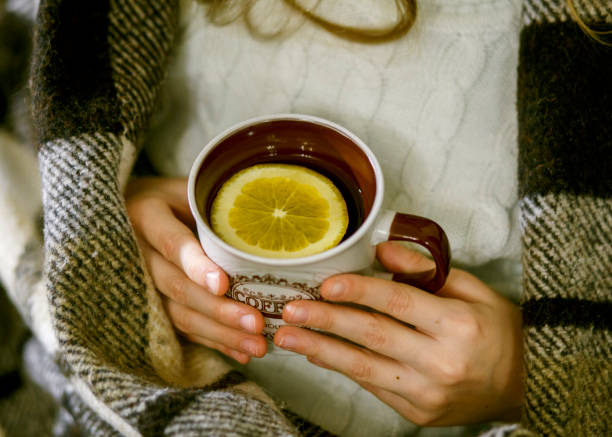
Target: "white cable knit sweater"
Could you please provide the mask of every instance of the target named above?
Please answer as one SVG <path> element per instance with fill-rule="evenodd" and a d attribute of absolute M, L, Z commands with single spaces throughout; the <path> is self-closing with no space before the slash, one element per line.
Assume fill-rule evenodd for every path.
<path fill-rule="evenodd" d="M 513 298 L 518 299 L 520 272 L 516 157 L 517 153 L 516 78 L 520 0 L 430 0 L 419 3 L 419 15 L 415 26 L 405 37 L 393 42 L 369 45 L 345 41 L 294 15 L 286 14 L 285 35 L 267 40 L 254 39 L 241 21 L 220 27 L 208 22 L 204 4 L 187 0 L 182 5 L 180 42 L 171 63 L 162 101 L 145 147 L 153 164 L 165 175 L 186 175 L 195 157 L 209 139 L 235 122 L 267 113 L 293 112 L 314 114 L 333 120 L 352 130 L 372 148 L 383 168 L 387 187 L 385 203 L 389 208 L 433 218 L 445 228 L 452 247 L 454 262 L 472 271 L 495 288 Z M 348 436 L 401 435 L 413 432 L 436 436 L 440 430 L 418 430 L 359 386 L 340 375 L 309 364 L 303 357 L 276 350 L 260 360 L 253 360 L 246 370 L 255 380 L 299 414 L 333 432 Z M 362 25 L 392 22 L 396 7 L 394 1 L 341 2 L 321 2 L 324 16 L 340 17 L 348 23 Z M 267 19 L 256 21 L 264 31 L 274 32 L 278 24 Z M 257 7 L 266 8 L 264 0 Z"/>
<path fill-rule="evenodd" d="M 184 2 L 182 17 L 182 41 L 174 57 L 157 122 L 146 146 L 153 163 L 163 174 L 186 175 L 197 152 L 210 138 L 233 123 L 262 114 L 280 112 L 311 113 L 331 119 L 351 129 L 374 150 L 384 170 L 387 187 L 386 202 L 388 207 L 434 218 L 442 224 L 450 237 L 455 262 L 470 266 L 479 265 L 499 258 L 517 258 L 519 241 L 515 210 L 517 198 L 515 89 L 520 2 L 515 0 L 459 1 L 436 1 L 421 3 L 416 26 L 400 41 L 376 45 L 368 45 L 344 41 L 308 22 L 298 22 L 287 36 L 265 41 L 253 39 L 241 21 L 221 27 L 209 23 L 205 15 L 205 6 L 193 1 Z M 381 16 L 396 5 L 394 1 L 368 2 Z"/>
<path fill-rule="evenodd" d="M 209 350 L 193 345 L 181 348 L 148 276 L 124 207 L 122 188 L 155 108 L 169 53 L 175 42 L 179 0 L 90 2 L 43 1 L 37 13 L 30 86 L 42 194 L 39 190 L 35 156 L 6 131 L 0 131 L 0 280 L 35 335 L 26 349 L 25 365 L 32 378 L 56 396 L 67 411 L 53 427 L 62 431 L 66 416 L 87 435 L 105 437 L 111 435 L 321 435 L 321 430 L 268 398 Z M 501 154 L 512 155 L 513 146 L 501 127 L 511 122 L 514 59 L 507 46 L 515 43 L 515 3 L 458 0 L 446 3 L 422 0 L 418 25 L 402 41 L 378 46 L 381 53 L 396 45 L 393 62 L 381 64 L 384 90 L 378 109 L 396 100 L 395 109 L 364 119 L 366 84 L 347 93 L 324 68 L 356 51 L 371 56 L 375 46 L 359 46 L 331 39 L 338 53 L 319 58 L 323 36 L 305 25 L 289 39 L 252 43 L 234 51 L 241 30 L 225 27 L 219 40 L 205 23 L 182 35 L 183 51 L 199 32 L 210 32 L 206 49 L 218 58 L 177 82 L 186 53 L 177 52 L 155 133 L 166 147 L 189 144 L 182 135 L 192 133 L 194 147 L 234 121 L 254 114 L 290 110 L 316 113 L 343 123 L 368 140 L 385 165 L 386 178 L 395 188 L 389 203 L 437 218 L 448 230 L 458 259 L 483 279 L 512 287 L 514 248 L 491 256 L 490 241 L 457 232 L 465 217 L 444 214 L 444 206 L 477 213 L 505 204 L 514 183 L 501 184 L 503 166 L 487 173 L 488 149 L 497 145 Z M 519 149 L 518 159 L 523 271 L 521 304 L 524 326 L 525 406 L 518 430 L 505 426 L 485 434 L 522 436 L 607 435 L 611 428 L 611 373 L 612 205 L 610 100 L 612 96 L 610 51 L 590 40 L 571 19 L 566 0 L 523 0 L 516 93 Z M 367 404 L 347 403 L 360 398 L 335 390 L 344 380 L 339 376 L 327 395 L 317 386 L 310 389 L 324 401 L 312 403 L 307 415 L 348 435 L 351 427 L 386 418 Z M 310 32 L 310 42 L 286 64 L 307 65 L 294 90 L 276 68 L 257 79 L 254 67 L 243 84 L 239 74 L 261 58 L 260 49 L 295 44 Z M 14 423 L 0 432 L 24 434 L 23 420 L 42 425 L 37 435 L 50 434 L 52 419 L 35 413 L 47 405 L 40 396 L 33 411 L 30 404 L 8 402 L 0 412 Z M 612 21 L 610 0 L 575 0 L 578 15 L 595 28 L 608 29 Z M 384 20 L 383 0 L 351 2 L 351 24 Z M 433 166 L 439 157 L 429 152 L 435 138 L 447 138 L 449 154 L 470 145 L 469 167 L 460 167 L 456 156 L 444 160 L 444 172 Z M 182 160 L 164 154 L 150 141 L 149 150 L 162 171 L 180 173 L 194 152 L 185 146 Z M 424 168 L 439 176 L 420 211 L 414 190 L 402 178 L 425 184 Z M 458 170 L 469 168 L 469 177 L 487 180 L 471 191 L 447 183 Z M 400 420 L 390 420 L 373 435 L 392 435 L 405 426 L 407 435 L 423 435 Z M 469 264 L 463 248 L 482 243 L 483 265 Z M 391 73 L 401 59 L 414 61 L 392 90 Z M 192 93 L 189 108 L 173 105 L 179 83 Z M 3 349 L 2 362 L 16 363 L 13 337 Z M 457 46 L 483 53 L 481 68 Z M 189 14 L 203 11 L 184 0 L 182 30 Z M 464 105 L 433 105 L 441 88 L 447 100 Z M 331 422 L 322 413 L 333 415 L 336 399 L 345 414 Z M 462 428 L 425 431 L 445 436 L 463 433 Z M 289 393 L 297 391 L 305 375 L 283 386 Z M 348 69 L 347 81 L 357 82 L 361 70 Z M 284 58 L 270 55 L 265 62 L 277 67 Z M 42 197 L 43 241 L 39 233 L 40 193 Z M 343 10 L 345 0 L 326 2 Z M 318 71 L 318 81 L 303 79 Z M 459 195 L 443 197 L 443 188 Z M 277 82 L 260 82 L 274 74 Z M 358 100 L 363 106 L 339 104 Z M 209 56 L 196 51 L 195 60 Z M 206 101 L 202 111 L 193 104 Z M 453 75 L 443 69 L 455 65 Z M 223 60 L 224 53 L 239 56 Z M 459 87 L 461 95 L 447 91 Z"/>

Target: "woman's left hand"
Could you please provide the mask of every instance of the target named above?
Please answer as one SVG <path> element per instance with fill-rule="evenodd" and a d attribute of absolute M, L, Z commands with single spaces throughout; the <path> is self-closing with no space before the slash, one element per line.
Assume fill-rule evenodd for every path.
<path fill-rule="evenodd" d="M 444 287 L 434 295 L 414 287 L 386 280 L 349 274 L 335 276 L 324 282 L 321 288 L 322 297 L 329 302 L 349 302 L 371 308 L 374 312 L 337 304 L 305 300 L 292 302 L 284 308 L 283 319 L 288 323 L 322 330 L 337 336 L 333 337 L 295 326 L 284 326 L 275 334 L 274 343 L 278 346 L 305 355 L 313 363 L 345 374 L 388 404 L 409 420 L 419 425 L 440 426 L 463 424 L 492 420 L 513 420 L 518 418 L 523 397 L 522 382 L 522 319 L 520 309 L 473 276 L 461 270 L 452 269 Z M 378 246 L 378 258 L 389 271 L 406 273 L 420 271 L 431 262 L 426 257 L 393 243 L 384 243 Z"/>

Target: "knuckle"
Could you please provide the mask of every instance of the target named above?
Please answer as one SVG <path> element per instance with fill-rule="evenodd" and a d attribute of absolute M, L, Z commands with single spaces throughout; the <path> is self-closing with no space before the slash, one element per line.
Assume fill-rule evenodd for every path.
<path fill-rule="evenodd" d="M 180 331 L 187 334 L 196 334 L 195 329 L 196 324 L 194 315 L 187 311 L 176 309 L 171 316 L 171 319 L 175 327 Z"/>
<path fill-rule="evenodd" d="M 379 350 L 386 345 L 388 338 L 386 333 L 382 326 L 384 317 L 376 314 L 368 314 L 368 320 L 364 329 L 362 342 L 365 347 L 372 350 Z"/>
<path fill-rule="evenodd" d="M 167 259 L 175 259 L 179 252 L 182 242 L 182 235 L 176 232 L 170 232 L 162 238 L 160 250 L 163 256 Z"/>
<path fill-rule="evenodd" d="M 385 312 L 390 315 L 396 318 L 401 318 L 402 315 L 410 311 L 413 306 L 413 300 L 409 293 L 404 289 L 404 287 L 398 284 L 393 284 L 390 291 L 390 295 L 386 305 Z"/>
<path fill-rule="evenodd" d="M 303 353 L 309 357 L 318 359 L 322 359 L 324 352 L 320 342 L 314 341 L 308 341 L 303 344 L 304 349 Z"/>
<path fill-rule="evenodd" d="M 237 312 L 233 303 L 222 303 L 214 305 L 213 304 L 214 308 L 212 310 L 212 315 L 215 320 L 227 325 L 231 324 L 232 315 L 236 314 Z"/>
<path fill-rule="evenodd" d="M 172 274 L 167 278 L 167 282 L 166 286 L 164 290 L 167 297 L 178 303 L 182 304 L 186 304 L 186 293 L 187 283 L 186 279 L 179 274 Z"/>
<path fill-rule="evenodd" d="M 451 386 L 456 385 L 466 380 L 469 375 L 469 367 L 466 361 L 460 358 L 456 358 L 451 360 L 441 362 L 438 366 L 440 381 L 447 386 Z"/>
<path fill-rule="evenodd" d="M 350 365 L 348 376 L 352 379 L 359 381 L 367 381 L 371 380 L 374 374 L 374 370 L 372 366 L 368 363 L 365 357 L 359 357 L 352 361 Z"/>
<path fill-rule="evenodd" d="M 228 356 L 231 356 L 232 349 L 229 347 L 225 345 L 221 344 L 214 344 L 212 348 Z"/>
<path fill-rule="evenodd" d="M 464 302 L 456 302 L 455 306 L 446 318 L 446 327 L 447 331 L 452 333 L 455 337 L 464 341 L 468 341 L 472 342 L 481 338 L 484 331 L 478 312 L 471 304 Z"/>
<path fill-rule="evenodd" d="M 201 264 L 200 266 L 198 263 L 192 262 L 186 262 L 184 269 L 185 274 L 194 281 L 203 276 Z"/>
<path fill-rule="evenodd" d="M 316 312 L 314 318 L 316 317 L 316 320 L 312 320 L 313 324 L 317 327 L 325 331 L 332 331 L 334 328 L 334 319 L 332 313 L 326 309 L 325 310 Z"/>
<path fill-rule="evenodd" d="M 427 391 L 423 393 L 422 403 L 424 408 L 428 411 L 430 420 L 439 417 L 440 413 L 445 410 L 449 403 L 449 398 L 448 393 L 444 390 L 440 388 L 434 388 Z"/>
<path fill-rule="evenodd" d="M 423 427 L 434 426 L 439 419 L 440 419 L 441 415 L 430 411 L 419 411 L 410 416 L 410 420 L 417 425 Z"/>
<path fill-rule="evenodd" d="M 230 332 L 223 332 L 222 335 L 217 335 L 216 340 L 222 345 L 231 349 L 238 350 L 242 350 L 240 343 L 240 341 L 243 337 Z"/>
<path fill-rule="evenodd" d="M 457 311 L 453 320 L 453 331 L 458 337 L 471 342 L 481 337 L 483 332 L 483 328 L 479 319 L 478 315 L 475 310 L 468 305 L 465 305 L 461 311 Z"/>
<path fill-rule="evenodd" d="M 144 204 L 144 200 L 140 197 L 132 197 L 126 200 L 126 209 L 128 216 L 132 222 L 139 223 L 139 218 L 143 216 Z"/>
<path fill-rule="evenodd" d="M 360 302 L 364 298 L 367 293 L 366 287 L 363 287 L 362 281 L 362 277 L 358 275 L 352 274 L 344 274 L 336 278 L 342 278 L 342 283 L 343 287 L 340 293 L 335 299 L 339 300 L 354 302 Z"/>
<path fill-rule="evenodd" d="M 432 423 L 429 419 L 429 414 L 424 412 L 417 412 L 419 413 L 414 413 L 409 419 L 416 425 L 422 427 L 426 427 L 428 426 Z"/>
<path fill-rule="evenodd" d="M 416 250 L 407 250 L 402 252 L 403 261 L 406 266 L 415 267 L 430 267 L 433 263 L 426 257 L 420 253 Z"/>

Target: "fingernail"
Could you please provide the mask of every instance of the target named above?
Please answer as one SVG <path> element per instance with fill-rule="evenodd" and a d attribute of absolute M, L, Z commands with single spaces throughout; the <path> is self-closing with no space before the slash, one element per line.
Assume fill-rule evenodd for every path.
<path fill-rule="evenodd" d="M 256 320 L 254 315 L 248 314 L 250 315 L 244 315 L 239 319 L 239 323 L 242 328 L 250 332 L 254 333 L 255 331 Z"/>
<path fill-rule="evenodd" d="M 297 305 L 288 305 L 284 308 L 287 313 L 287 318 L 289 322 L 298 323 L 303 323 L 307 321 L 308 317 L 308 311 L 305 309 Z"/>
<path fill-rule="evenodd" d="M 328 290 L 326 294 L 327 298 L 337 298 L 341 296 L 345 289 L 345 284 L 341 281 L 337 281 L 332 284 L 332 285 Z"/>
<path fill-rule="evenodd" d="M 215 294 L 218 292 L 219 284 L 219 280 L 220 276 L 218 271 L 210 271 L 212 272 L 207 272 L 206 275 L 205 280 L 207 288 L 211 293 Z"/>
<path fill-rule="evenodd" d="M 251 339 L 242 339 L 240 343 L 240 348 L 251 355 L 256 356 L 258 355 L 258 347 L 257 342 Z"/>
<path fill-rule="evenodd" d="M 288 334 L 283 336 L 278 340 L 277 345 L 282 348 L 287 349 L 293 349 L 298 346 L 298 341 L 296 337 Z"/>

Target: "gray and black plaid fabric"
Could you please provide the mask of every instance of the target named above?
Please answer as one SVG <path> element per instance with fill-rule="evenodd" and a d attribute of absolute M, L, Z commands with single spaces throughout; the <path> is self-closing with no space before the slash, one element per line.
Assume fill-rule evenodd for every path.
<path fill-rule="evenodd" d="M 201 350 L 199 360 L 205 364 L 196 378 L 189 379 L 190 365 L 172 331 L 145 270 L 124 205 L 122 188 L 136 155 L 138 141 L 155 102 L 175 30 L 178 5 L 176 1 L 94 1 L 43 1 L 39 8 L 32 81 L 34 120 L 39 140 L 39 160 L 43 189 L 44 225 L 44 275 L 62 368 L 71 384 L 65 404 L 89 435 L 126 435 L 299 435 L 296 429 L 271 401 L 215 355 Z"/>
<path fill-rule="evenodd" d="M 565 0 L 530 0 L 525 2 L 523 27 L 520 40 L 518 97 L 519 135 L 519 175 L 524 268 L 522 305 L 524 317 L 526 384 L 526 399 L 523 422 L 525 427 L 540 435 L 553 436 L 600 436 L 612 434 L 612 252 L 612 49 L 589 39 L 570 18 L 570 12 Z M 596 29 L 610 29 L 612 22 L 612 2 L 605 0 L 575 0 L 576 11 L 587 24 Z"/>
<path fill-rule="evenodd" d="M 108 1 L 44 0 L 39 6 L 30 83 L 43 196 L 44 238 L 39 237 L 32 214 L 20 211 L 16 201 L 0 196 L 4 210 L 17 211 L 10 237 L 15 260 L 0 267 L 8 293 L 38 340 L 49 356 L 55 365 L 43 365 L 36 383 L 54 386 L 51 393 L 72 418 L 63 428 L 88 435 L 325 435 L 323 431 L 274 404 L 262 391 L 233 371 L 217 355 L 200 347 L 182 345 L 174 334 L 145 269 L 123 203 L 122 189 L 130 172 L 165 72 L 166 59 L 173 43 L 179 1 L 112 0 Z M 500 427 L 498 435 L 609 435 L 612 429 L 612 340 L 611 336 L 612 276 L 612 51 L 590 40 L 572 21 L 565 0 L 525 0 L 519 59 L 518 109 L 519 123 L 519 173 L 524 251 L 524 310 L 526 401 L 521 427 Z M 612 6 L 608 0 L 574 0 L 578 13 L 590 25 L 604 27 L 612 24 Z M 30 368 L 36 368 L 37 360 L 29 360 Z"/>

